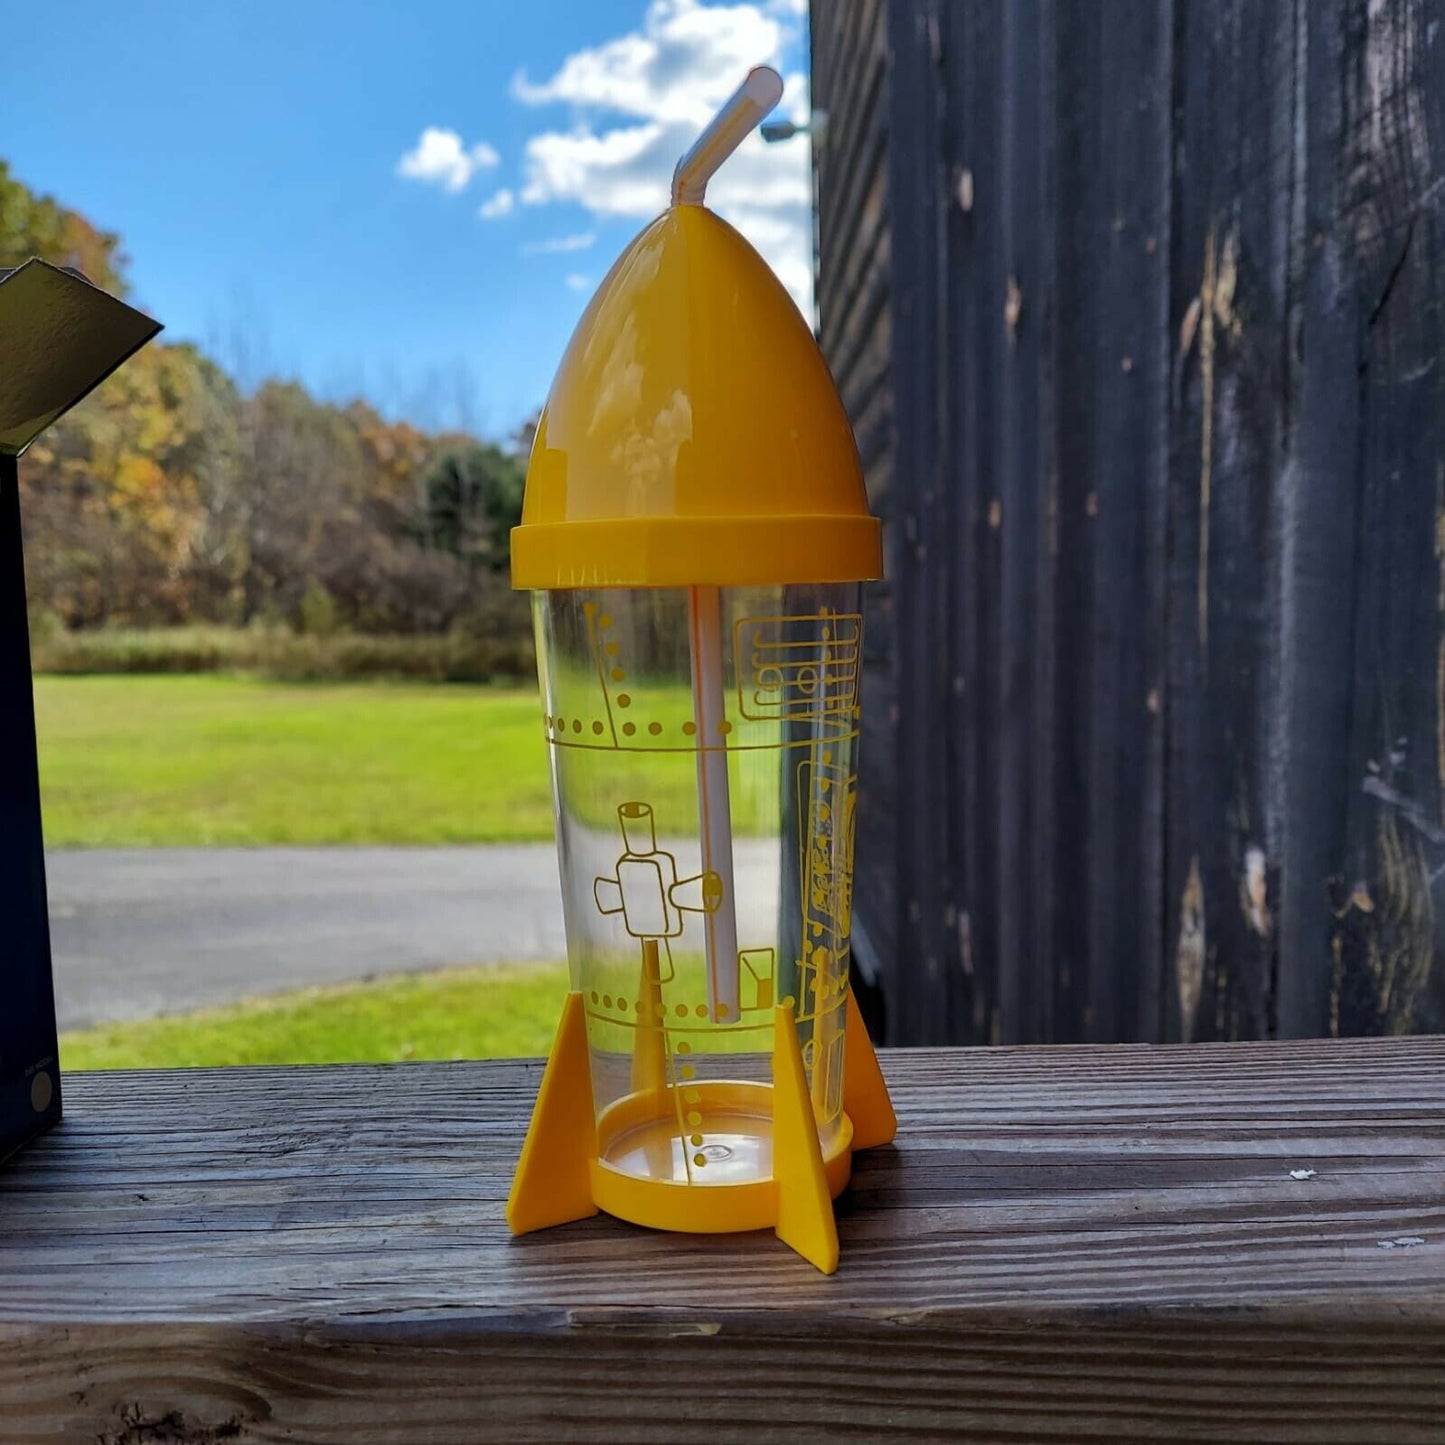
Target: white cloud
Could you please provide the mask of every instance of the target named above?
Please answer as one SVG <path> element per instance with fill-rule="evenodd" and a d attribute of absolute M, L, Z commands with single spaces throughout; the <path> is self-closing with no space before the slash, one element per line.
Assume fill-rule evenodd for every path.
<path fill-rule="evenodd" d="M 565 283 L 569 289 L 580 292 L 588 290 L 592 284 L 589 277 L 580 273 L 569 273 L 565 279 Z"/>
<path fill-rule="evenodd" d="M 477 142 L 469 148 L 464 146 L 460 135 L 454 130 L 430 126 L 424 129 L 415 147 L 400 158 L 396 172 L 403 177 L 442 185 L 449 193 L 463 190 L 477 171 L 496 166 L 499 161 L 498 153 L 486 142 Z"/>
<path fill-rule="evenodd" d="M 479 207 L 479 215 L 484 219 L 493 219 L 506 216 L 514 210 L 516 202 L 514 192 L 507 188 L 501 188 Z"/>
<path fill-rule="evenodd" d="M 706 4 L 699 0 L 652 0 L 640 29 L 570 55 L 551 77 L 535 82 L 520 73 L 513 82 L 513 95 L 530 106 L 565 104 L 573 109 L 571 128 L 542 131 L 525 142 L 520 200 L 524 205 L 575 204 L 600 217 L 645 219 L 665 209 L 675 162 L 753 64 L 780 60 L 798 40 L 798 0 L 761 0 L 757 3 Z M 709 204 L 746 235 L 773 267 L 807 315 L 811 315 L 812 249 L 810 146 L 804 137 L 768 147 L 755 132 L 726 164 L 709 187 Z M 785 75 L 785 94 L 778 113 L 800 122 L 809 116 L 807 77 L 796 70 Z"/>
<path fill-rule="evenodd" d="M 637 116 L 702 126 L 752 66 L 778 53 L 785 39 L 785 27 L 755 3 L 703 5 L 696 0 L 652 0 L 640 31 L 629 33 L 594 48 L 573 53 L 549 80 L 533 85 L 522 72 L 513 81 L 514 95 L 529 104 L 564 102 Z"/>
<path fill-rule="evenodd" d="M 583 233 L 553 237 L 525 244 L 521 248 L 522 253 L 527 255 L 572 253 L 590 248 L 595 242 L 597 238 L 594 232 Z"/>

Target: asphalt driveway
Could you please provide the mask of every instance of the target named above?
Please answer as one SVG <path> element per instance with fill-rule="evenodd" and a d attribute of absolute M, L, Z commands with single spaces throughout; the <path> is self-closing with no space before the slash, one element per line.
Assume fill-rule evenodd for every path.
<path fill-rule="evenodd" d="M 51 853 L 47 864 L 58 1015 L 62 1029 L 191 1009 L 299 987 L 447 965 L 561 959 L 566 955 L 555 849 L 549 844 L 446 848 L 99 850 Z"/>

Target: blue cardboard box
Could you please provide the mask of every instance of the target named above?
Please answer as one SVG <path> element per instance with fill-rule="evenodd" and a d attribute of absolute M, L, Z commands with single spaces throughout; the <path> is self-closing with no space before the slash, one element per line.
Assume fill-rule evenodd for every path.
<path fill-rule="evenodd" d="M 160 330 L 158 323 L 91 284 L 78 272 L 33 260 L 18 268 L 0 271 L 0 1161 L 61 1117 L 61 1093 L 48 920 L 18 483 L 18 459 L 32 441 Z"/>

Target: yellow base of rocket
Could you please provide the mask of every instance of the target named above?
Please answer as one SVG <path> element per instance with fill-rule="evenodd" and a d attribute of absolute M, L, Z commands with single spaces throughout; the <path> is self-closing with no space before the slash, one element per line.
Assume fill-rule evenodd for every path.
<path fill-rule="evenodd" d="M 589 1216 L 600 1210 L 632 1223 L 679 1232 L 731 1232 L 767 1228 L 826 1274 L 837 1269 L 838 1243 L 832 1200 L 848 1184 L 853 1150 L 890 1142 L 897 1124 L 877 1060 L 850 989 L 847 999 L 843 1116 L 824 1155 L 791 1007 L 775 1009 L 772 1085 L 729 1081 L 700 1082 L 689 1088 L 688 1114 L 702 1118 L 691 1136 L 682 1131 L 675 1090 L 667 1086 L 661 1061 L 634 1058 L 633 1091 L 595 1117 L 582 994 L 569 993 L 541 1085 L 507 1205 L 508 1224 L 516 1235 Z"/>

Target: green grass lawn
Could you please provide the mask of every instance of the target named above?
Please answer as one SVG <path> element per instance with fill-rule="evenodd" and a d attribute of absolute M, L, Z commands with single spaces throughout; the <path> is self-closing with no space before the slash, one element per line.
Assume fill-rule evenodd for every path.
<path fill-rule="evenodd" d="M 551 839 L 552 827 L 549 775 L 540 704 L 534 687 L 397 683 L 287 685 L 225 675 L 36 677 L 35 690 L 46 844 L 50 846 L 179 846 L 305 844 L 430 844 Z"/>
<path fill-rule="evenodd" d="M 549 767 L 540 701 L 533 686 L 392 682 L 291 684 L 213 673 L 194 675 L 38 675 L 35 687 L 45 838 L 50 847 L 253 846 L 296 844 L 446 844 L 551 840 L 553 836 Z M 563 759 L 579 814 L 592 827 L 614 828 L 616 802 L 639 797 L 655 804 L 664 835 L 692 832 L 696 816 L 696 764 L 690 752 L 604 751 L 568 748 Z M 779 759 L 773 751 L 740 749 L 729 757 L 733 827 L 738 834 L 766 833 L 778 828 Z M 679 740 L 690 696 L 679 692 L 671 731 Z"/>
<path fill-rule="evenodd" d="M 299 1064 L 535 1056 L 548 1052 L 568 985 L 566 966 L 547 964 L 449 970 L 290 993 L 228 1007 L 66 1033 L 60 1039 L 61 1066 L 67 1071 L 115 1068 L 192 1067 L 250 1064 Z"/>
<path fill-rule="evenodd" d="M 553 834 L 549 766 L 540 704 L 534 687 L 407 683 L 284 683 L 213 673 L 197 675 L 41 675 L 35 681 L 45 838 L 49 847 L 113 847 L 380 843 L 405 845 L 550 840 Z M 61 1042 L 65 1069 L 371 1061 L 545 1054 L 567 988 L 563 964 L 534 967 L 463 969 L 276 996 L 230 1007 L 70 1033 Z M 641 796 L 658 806 L 660 819 L 688 818 L 695 813 L 696 761 L 687 751 L 594 753 L 567 752 L 580 813 L 593 826 L 615 827 L 616 800 Z M 740 834 L 777 826 L 779 762 L 770 751 L 740 751 L 731 758 L 733 821 Z M 631 963 L 617 989 L 636 984 Z"/>

